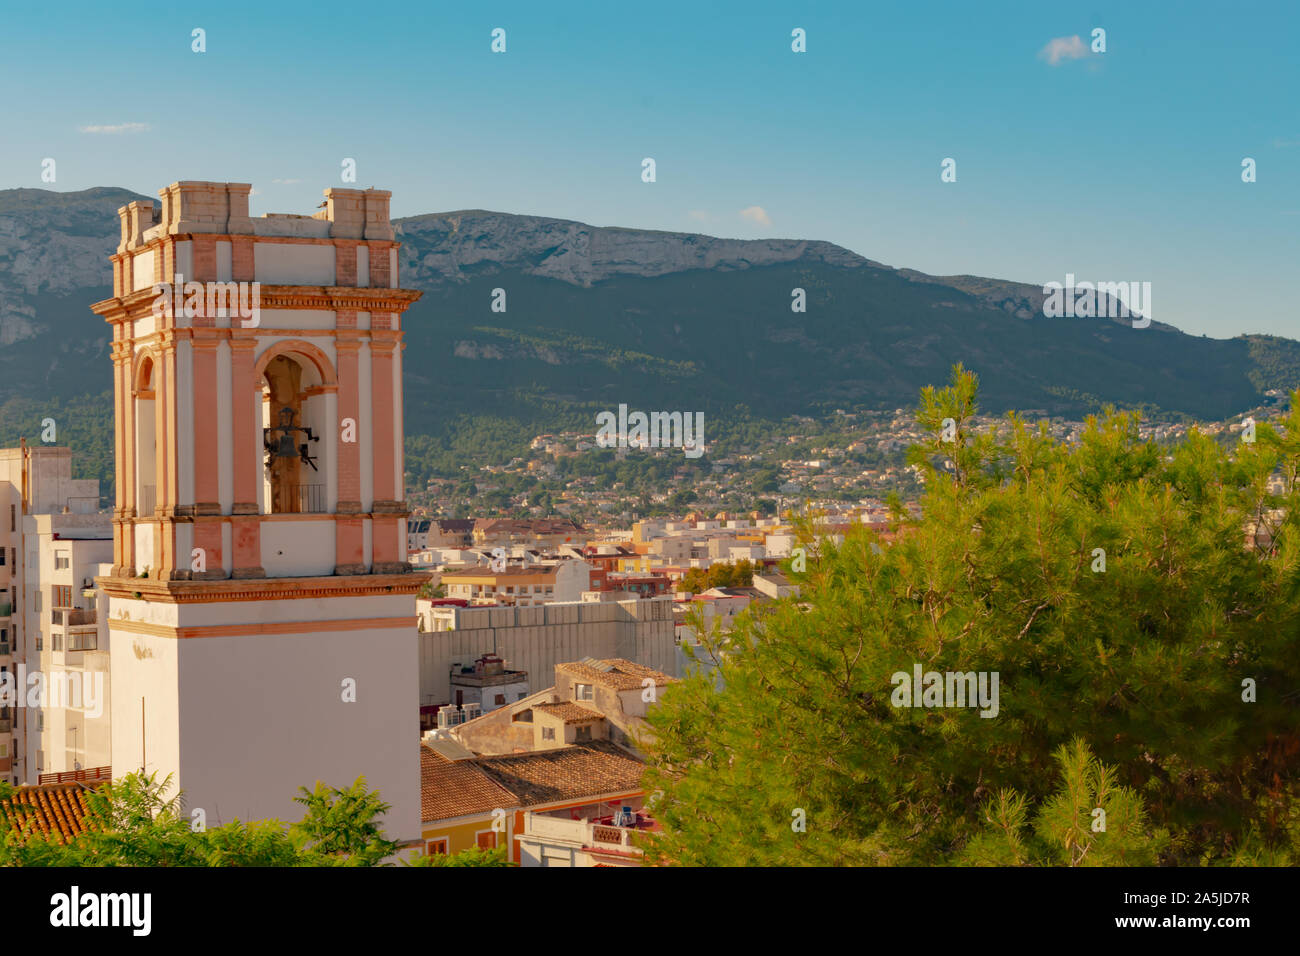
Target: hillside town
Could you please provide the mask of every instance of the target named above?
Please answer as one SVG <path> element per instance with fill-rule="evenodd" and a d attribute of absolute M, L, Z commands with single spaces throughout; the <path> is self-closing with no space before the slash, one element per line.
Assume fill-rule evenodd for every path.
<path fill-rule="evenodd" d="M 836 410 L 829 419 L 797 418 L 786 425 L 724 432 L 721 441 L 707 444 L 705 456 L 694 461 L 675 448 L 600 448 L 594 431 L 561 431 L 533 436 L 525 452 L 503 463 L 472 457 L 460 464 L 455 474 L 431 478 L 407 491 L 414 511 L 466 520 L 490 514 L 524 518 L 564 517 L 598 526 L 616 522 L 628 528 L 641 517 L 672 517 L 694 512 L 738 512 L 774 516 L 810 501 L 833 509 L 865 507 L 892 494 L 915 501 L 924 490 L 924 473 L 906 460 L 907 448 L 927 440 L 911 408 L 877 412 Z M 1181 441 L 1192 427 L 1226 441 L 1236 439 L 1246 418 L 1264 422 L 1276 416 L 1287 399 L 1279 389 L 1270 389 L 1263 404 L 1228 421 L 1195 421 L 1185 417 L 1156 416 L 1140 421 L 1139 436 L 1163 446 Z M 1082 420 L 1049 416 L 1044 409 L 1019 411 L 1019 419 L 1032 429 L 1042 425 L 1057 441 L 1076 442 L 1088 424 Z M 978 414 L 969 423 L 975 431 L 1008 427 L 1005 416 Z"/>
<path fill-rule="evenodd" d="M 491 850 L 522 866 L 637 866 L 644 855 L 638 835 L 660 826 L 643 778 L 650 717 L 667 687 L 693 674 L 715 682 L 713 640 L 774 601 L 799 600 L 798 576 L 818 549 L 858 531 L 887 547 L 920 512 L 921 469 L 903 462 L 905 449 L 929 440 L 911 411 L 837 413 L 833 432 L 809 418 L 784 435 L 722 438 L 695 457 L 673 448 L 601 448 L 594 433 L 560 432 L 534 436 L 527 457 L 466 467 L 468 478 L 410 487 L 403 430 L 402 314 L 422 293 L 400 287 L 388 191 L 330 188 L 317 214 L 248 216 L 249 183 L 176 182 L 160 191 L 162 206 L 136 200 L 120 209 L 122 241 L 112 258 L 115 294 L 92 307 L 113 329 L 115 482 L 109 508 L 96 479 L 82 479 L 70 448 L 43 439 L 0 450 L 0 779 L 18 788 L 7 805 L 27 808 L 25 830 L 72 841 L 83 828 L 88 794 L 127 773 L 154 774 L 213 822 L 291 818 L 296 789 L 315 780 L 369 780 L 386 802 L 385 828 L 403 851 L 426 856 Z M 156 278 L 195 275 L 198 286 L 264 282 L 258 323 L 247 325 L 227 309 L 151 296 Z M 1201 428 L 1224 442 L 1244 440 L 1282 409 L 1276 392 L 1246 417 Z M 1087 423 L 1051 420 L 1030 409 L 1022 418 L 1074 443 Z M 1164 444 L 1186 435 L 1190 422 L 1142 424 L 1141 436 Z M 1257 545 L 1271 534 L 1278 515 L 1261 513 L 1243 533 Z M 978 432 L 999 422 L 979 416 L 965 425 Z"/>

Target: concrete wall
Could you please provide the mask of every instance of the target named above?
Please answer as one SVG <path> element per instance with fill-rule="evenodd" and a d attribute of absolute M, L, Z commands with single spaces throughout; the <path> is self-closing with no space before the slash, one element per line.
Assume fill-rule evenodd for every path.
<path fill-rule="evenodd" d="M 432 607 L 426 602 L 417 602 L 418 612 L 424 621 L 425 631 L 419 635 L 419 676 L 421 705 L 442 704 L 451 702 L 449 673 L 452 661 L 470 662 L 490 651 L 505 659 L 512 669 L 527 671 L 532 688 L 549 687 L 556 664 L 580 660 L 585 657 L 629 659 L 676 677 L 674 633 L 670 599 L 658 599 L 609 603 L 582 602 L 517 608 L 480 608 Z"/>

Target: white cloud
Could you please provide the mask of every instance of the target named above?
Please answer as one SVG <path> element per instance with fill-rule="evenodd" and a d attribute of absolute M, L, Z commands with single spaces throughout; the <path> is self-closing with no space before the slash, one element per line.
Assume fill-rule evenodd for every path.
<path fill-rule="evenodd" d="M 1070 60 L 1086 58 L 1089 54 L 1089 50 L 1078 34 L 1072 36 L 1054 38 L 1048 42 L 1038 55 L 1041 59 L 1045 59 L 1051 66 L 1057 66 L 1064 60 Z"/>
<path fill-rule="evenodd" d="M 703 222 L 708 220 L 708 216 L 707 213 L 701 210 L 690 210 L 688 213 L 689 218 L 693 220 Z"/>
<path fill-rule="evenodd" d="M 111 134 L 130 133 L 147 131 L 151 129 L 150 124 L 134 122 L 114 125 L 89 125 L 80 127 L 80 132 L 92 134 Z"/>
<path fill-rule="evenodd" d="M 765 210 L 760 206 L 754 205 L 741 210 L 739 213 L 740 217 L 754 223 L 768 227 L 772 225 L 771 219 Z"/>
<path fill-rule="evenodd" d="M 276 178 L 271 181 L 276 184 L 298 184 L 302 182 L 302 180 L 297 178 Z"/>

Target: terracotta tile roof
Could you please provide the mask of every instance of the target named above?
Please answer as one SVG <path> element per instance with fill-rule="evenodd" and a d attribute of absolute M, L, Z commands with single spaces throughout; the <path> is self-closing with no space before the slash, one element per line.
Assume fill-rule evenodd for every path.
<path fill-rule="evenodd" d="M 423 823 L 474 814 L 490 814 L 495 808 L 508 809 L 518 806 L 519 800 L 515 795 L 496 783 L 471 760 L 452 761 L 426 746 L 421 745 L 421 816 Z"/>
<path fill-rule="evenodd" d="M 489 777 L 520 797 L 524 806 L 528 806 L 619 793 L 637 793 L 642 791 L 643 763 L 608 741 L 594 741 L 547 751 L 477 758 L 476 762 Z"/>
<path fill-rule="evenodd" d="M 599 712 L 572 702 L 561 702 L 557 703 L 543 703 L 533 705 L 533 710 L 539 710 L 562 719 L 566 724 L 587 722 L 604 719 L 604 715 Z"/>
<path fill-rule="evenodd" d="M 601 665 L 609 665 L 610 670 L 601 670 L 580 662 L 565 663 L 558 665 L 570 673 L 587 681 L 620 691 L 640 689 L 644 686 L 642 682 L 644 678 L 652 678 L 656 686 L 664 686 L 675 681 L 670 676 L 646 666 L 623 659 L 600 660 Z"/>
<path fill-rule="evenodd" d="M 85 831 L 84 818 L 88 809 L 88 796 L 90 791 L 108 781 L 86 783 L 72 782 L 18 787 L 9 798 L 1 803 L 9 818 L 9 828 L 16 833 L 24 829 L 53 836 L 60 844 Z"/>

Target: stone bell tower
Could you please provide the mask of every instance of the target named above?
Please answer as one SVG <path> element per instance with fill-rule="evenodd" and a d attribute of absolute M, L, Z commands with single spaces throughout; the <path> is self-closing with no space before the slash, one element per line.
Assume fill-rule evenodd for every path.
<path fill-rule="evenodd" d="M 402 315 L 421 293 L 400 288 L 387 190 L 326 189 L 324 208 L 313 216 L 272 214 L 250 219 L 248 183 L 177 182 L 160 191 L 161 205 L 136 201 L 120 209 L 121 241 L 112 258 L 115 296 L 92 306 L 113 327 L 116 483 L 113 574 L 99 581 L 110 597 L 113 774 L 140 770 L 171 774 L 188 808 L 202 808 L 208 822 L 302 815 L 292 800 L 300 786 L 351 784 L 361 774 L 392 808 L 384 823 L 391 839 L 419 837 L 417 637 L 413 595 L 419 584 L 406 565 L 401 366 Z"/>

